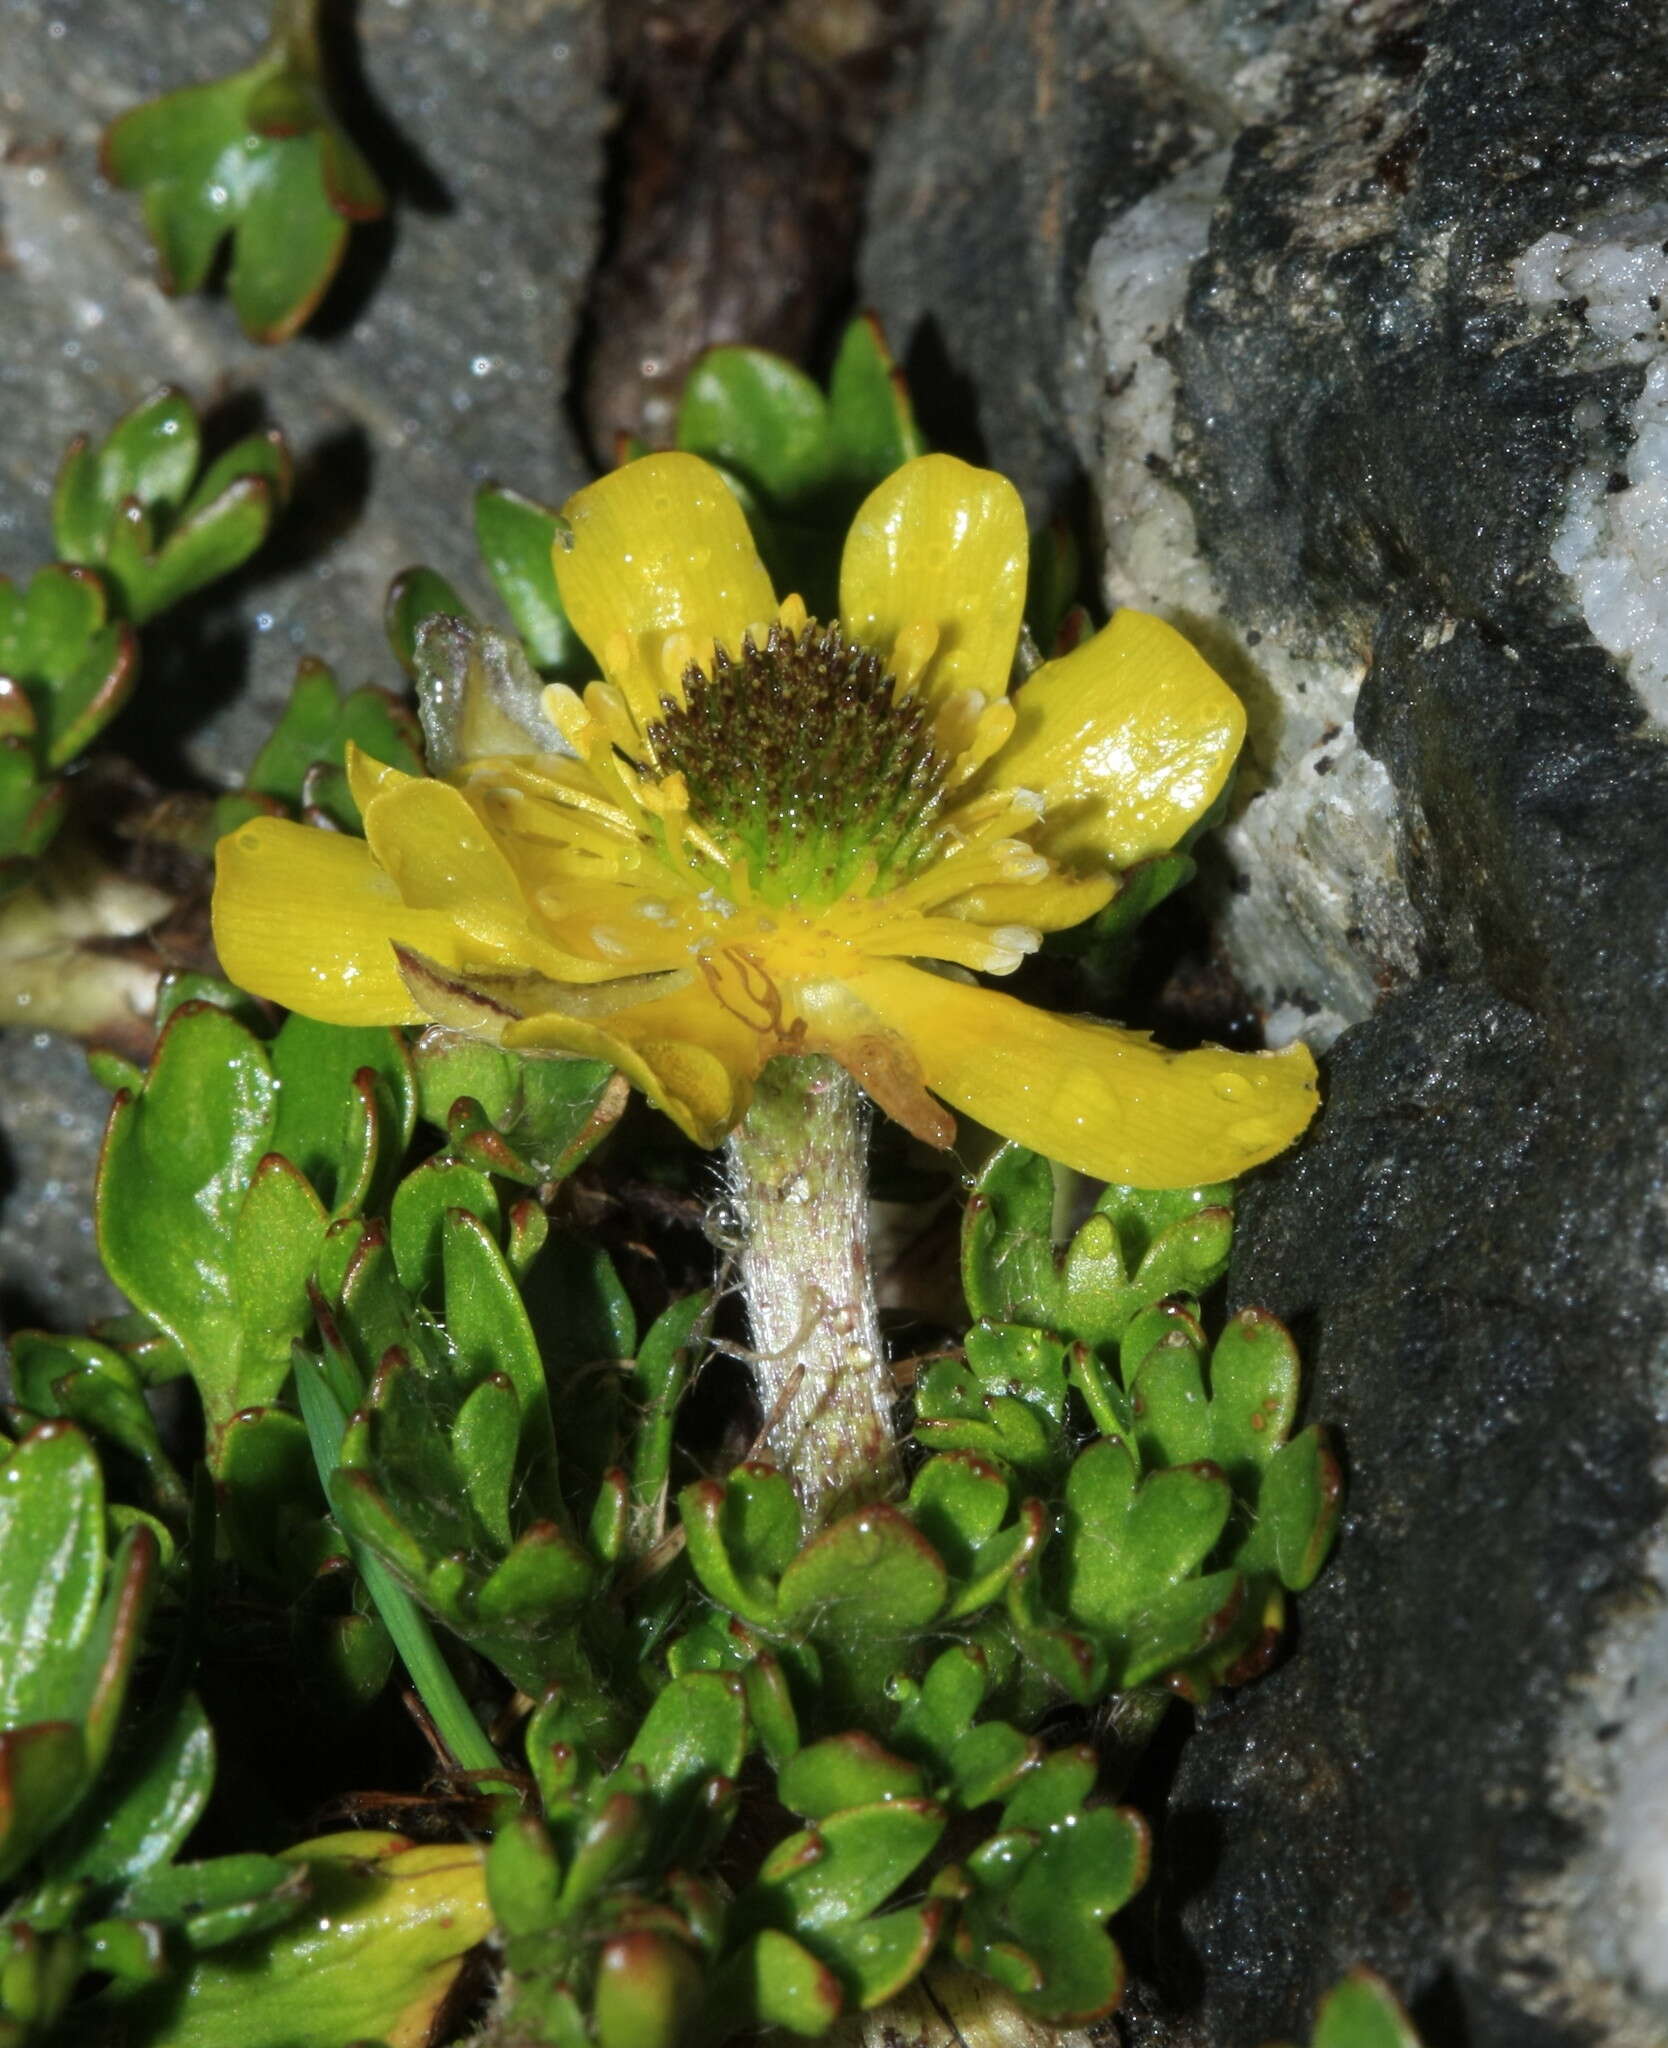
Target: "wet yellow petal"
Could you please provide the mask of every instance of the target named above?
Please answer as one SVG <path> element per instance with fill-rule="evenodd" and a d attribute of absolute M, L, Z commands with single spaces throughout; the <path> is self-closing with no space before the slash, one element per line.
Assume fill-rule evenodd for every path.
<path fill-rule="evenodd" d="M 1057 858 L 1105 857 L 1121 867 L 1174 846 L 1219 794 L 1243 740 L 1246 716 L 1241 702 L 1183 636 L 1155 617 L 1125 608 L 1106 628 L 1069 654 L 1038 669 L 1016 692 L 1017 729 L 988 772 L 990 787 L 1037 790 L 1049 806 L 1038 844 Z"/>
<path fill-rule="evenodd" d="M 397 885 L 403 901 L 415 908 L 447 908 L 466 921 L 474 914 L 522 921 L 526 911 L 513 869 L 458 788 L 434 779 L 409 779 L 373 799 L 365 808 L 366 839 L 378 862 Z"/>
<path fill-rule="evenodd" d="M 450 966 L 457 966 L 457 937 L 451 916 L 442 910 L 408 908 L 363 841 L 349 836 L 272 819 L 257 819 L 219 841 L 213 909 L 214 936 L 223 970 L 239 987 L 325 1022 L 360 1025 L 424 1021 L 401 977 L 393 949 L 395 942 L 414 947 Z"/>
<path fill-rule="evenodd" d="M 557 1049 L 611 1062 L 660 1110 L 698 1144 L 718 1146 L 747 1109 L 752 1083 L 772 1048 L 725 1010 L 703 983 L 662 998 L 619 1011 L 600 1023 L 562 1013 L 532 1015 L 505 1027 L 502 1044 L 516 1050 Z"/>
<path fill-rule="evenodd" d="M 859 510 L 846 540 L 840 575 L 840 614 L 849 634 L 886 655 L 901 632 L 921 623 L 937 629 L 938 640 L 919 687 L 936 700 L 970 687 L 994 699 L 1007 689 L 1023 610 L 1028 566 L 1028 538 L 1023 505 L 1007 479 L 941 454 L 909 461 L 876 487 Z"/>
<path fill-rule="evenodd" d="M 660 658 L 671 635 L 689 636 L 695 658 L 708 664 L 715 640 L 735 652 L 746 629 L 775 620 L 778 603 L 739 505 L 715 469 L 692 455 L 671 452 L 630 462 L 579 492 L 563 509 L 572 533 L 572 547 L 557 543 L 554 559 L 557 581 L 569 618 L 590 649 L 627 691 L 639 719 L 653 713 L 666 682 Z"/>
<path fill-rule="evenodd" d="M 445 911 L 466 957 L 530 969 L 559 980 L 596 981 L 622 972 L 619 962 L 569 952 L 534 920 L 516 871 L 462 792 L 451 783 L 412 778 L 373 799 L 365 811 L 366 838 L 378 863 L 395 885 L 403 902 L 415 909 Z"/>
<path fill-rule="evenodd" d="M 1306 1126 L 1317 1107 L 1314 1060 L 1301 1044 L 1277 1054 L 1240 1054 L 1209 1048 L 1179 1054 L 1159 1048 L 1142 1034 L 1040 1011 L 1011 997 L 884 961 L 854 979 L 854 990 L 878 1019 L 908 1041 L 928 1086 L 954 1107 L 1048 1157 L 1101 1179 L 1151 1188 L 1179 1187 L 1235 1177 L 1283 1150 Z"/>
<path fill-rule="evenodd" d="M 993 925 L 1024 924 L 1043 932 L 1053 932 L 1071 928 L 1102 910 L 1115 894 L 1116 882 L 1111 875 L 1075 876 L 1058 869 L 1036 882 L 996 883 L 978 888 L 943 907 L 946 914 Z"/>
<path fill-rule="evenodd" d="M 416 779 L 405 772 L 377 759 L 349 740 L 345 752 L 345 765 L 350 792 L 362 817 L 373 799 Z"/>

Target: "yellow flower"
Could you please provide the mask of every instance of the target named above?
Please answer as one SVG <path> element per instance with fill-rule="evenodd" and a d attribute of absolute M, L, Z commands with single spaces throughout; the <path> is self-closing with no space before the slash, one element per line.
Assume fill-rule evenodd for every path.
<path fill-rule="evenodd" d="M 838 625 L 809 623 L 797 597 L 778 604 L 738 504 L 716 472 L 692 456 L 668 453 L 631 463 L 576 494 L 555 563 L 563 602 L 604 676 L 582 692 L 549 686 L 547 750 L 478 753 L 443 779 L 414 778 L 357 755 L 349 766 L 365 840 L 260 818 L 220 845 L 214 928 L 226 973 L 246 988 L 328 1022 L 449 1023 L 522 1051 L 558 1051 L 609 1060 L 700 1144 L 717 1145 L 745 1114 L 758 1072 L 776 1054 L 831 1054 L 893 1118 L 938 1145 L 955 1134 L 942 1102 L 1066 1165 L 1125 1184 L 1179 1186 L 1231 1177 L 1280 1151 L 1304 1128 L 1316 1103 L 1309 1053 L 1167 1052 L 1135 1032 L 1040 1011 L 971 978 L 1010 973 L 1047 932 L 1075 925 L 1109 902 L 1121 868 L 1174 845 L 1219 793 L 1244 736 L 1241 704 L 1186 641 L 1158 619 L 1122 610 L 1102 632 L 1008 691 L 1025 595 L 1028 536 L 1019 497 L 1004 478 L 937 454 L 912 461 L 883 482 L 861 507 L 843 549 Z"/>

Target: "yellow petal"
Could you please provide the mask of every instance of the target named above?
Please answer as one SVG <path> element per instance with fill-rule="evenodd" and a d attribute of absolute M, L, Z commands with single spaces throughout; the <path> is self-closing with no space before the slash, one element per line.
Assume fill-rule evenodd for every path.
<path fill-rule="evenodd" d="M 362 818 L 373 799 L 415 779 L 404 771 L 378 760 L 350 740 L 345 749 L 345 765 L 350 792 Z"/>
<path fill-rule="evenodd" d="M 514 871 L 459 789 L 448 783 L 414 777 L 369 801 L 364 812 L 366 839 L 379 865 L 394 881 L 404 902 L 415 908 L 444 909 L 469 921 L 474 916 L 522 922 L 527 912 Z"/>
<path fill-rule="evenodd" d="M 1114 897 L 1116 880 L 1108 874 L 1077 876 L 1058 869 L 1037 881 L 982 886 L 945 906 L 945 914 L 967 918 L 988 925 L 1023 924 L 1047 933 L 1068 929 L 1095 915 Z"/>
<path fill-rule="evenodd" d="M 1179 1053 L 1164 1050 L 1139 1033 L 1041 1011 L 1014 998 L 893 963 L 877 963 L 853 980 L 854 990 L 877 1017 L 907 1040 L 932 1091 L 998 1133 L 1096 1178 L 1149 1188 L 1173 1188 L 1233 1178 L 1280 1152 L 1303 1131 L 1317 1107 L 1315 1069 L 1308 1049 L 1298 1044 L 1279 1054 L 1238 1054 L 1211 1048 Z"/>
<path fill-rule="evenodd" d="M 529 1016 L 505 1028 L 501 1043 L 514 1050 L 558 1049 L 609 1062 L 699 1145 L 718 1146 L 744 1113 L 751 1095 L 751 1084 L 773 1048 L 730 1015 L 703 984 L 618 1012 L 600 1024 L 559 1012 Z"/>
<path fill-rule="evenodd" d="M 1124 609 L 1106 628 L 1069 654 L 1038 669 L 1016 692 L 1017 729 L 988 772 L 990 787 L 1034 789 L 1049 807 L 1037 844 L 1057 859 L 1100 857 L 1122 866 L 1174 846 L 1219 794 L 1243 740 L 1246 720 L 1242 703 L 1184 637 L 1156 617 Z"/>
<path fill-rule="evenodd" d="M 1006 693 L 1023 610 L 1028 566 L 1028 538 L 1023 505 L 1007 479 L 944 455 L 928 455 L 908 462 L 877 486 L 858 511 L 845 543 L 840 580 L 840 615 L 850 635 L 887 654 L 900 633 L 919 623 L 937 628 L 938 640 L 919 687 L 936 701 L 969 687 L 993 699 Z"/>
<path fill-rule="evenodd" d="M 407 908 L 363 841 L 347 835 L 270 819 L 256 819 L 219 841 L 213 908 L 214 936 L 223 970 L 239 987 L 324 1022 L 358 1025 L 424 1021 L 398 972 L 394 942 L 415 948 L 451 967 L 459 964 L 453 919 L 441 911 Z"/>
<path fill-rule="evenodd" d="M 558 542 L 553 559 L 560 593 L 573 627 L 630 699 L 640 721 L 653 716 L 667 681 L 660 658 L 671 635 L 686 635 L 694 642 L 694 658 L 709 664 L 714 641 L 735 653 L 747 628 L 775 620 L 778 605 L 739 504 L 715 469 L 692 455 L 669 452 L 629 463 L 579 492 L 563 509 L 572 534 L 572 547 Z"/>
<path fill-rule="evenodd" d="M 364 812 L 366 837 L 377 862 L 395 886 L 403 903 L 415 909 L 444 913 L 464 959 L 530 969 L 559 980 L 598 981 L 623 972 L 620 962 L 578 955 L 554 942 L 541 922 L 535 921 L 515 870 L 464 795 L 455 785 L 425 778 L 409 778 L 371 800 Z"/>

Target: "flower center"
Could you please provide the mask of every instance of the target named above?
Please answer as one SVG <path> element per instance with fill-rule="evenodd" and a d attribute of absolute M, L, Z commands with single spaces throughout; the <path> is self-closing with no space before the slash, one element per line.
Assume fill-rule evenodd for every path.
<path fill-rule="evenodd" d="M 745 636 L 738 657 L 715 645 L 711 677 L 693 663 L 684 673 L 685 704 L 662 698 L 662 716 L 647 731 L 658 777 L 681 774 L 688 789 L 690 813 L 732 858 L 745 861 L 756 892 L 768 903 L 826 904 L 856 888 L 868 894 L 908 872 L 928 841 L 943 795 L 949 762 L 935 750 L 930 712 L 915 698 L 894 703 L 895 684 L 878 654 L 813 621 L 796 635 L 776 624 L 761 647 Z"/>

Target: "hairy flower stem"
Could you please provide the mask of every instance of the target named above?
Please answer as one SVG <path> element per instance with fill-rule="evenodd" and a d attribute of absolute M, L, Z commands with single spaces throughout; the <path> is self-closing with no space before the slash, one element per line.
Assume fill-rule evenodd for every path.
<path fill-rule="evenodd" d="M 728 1142 L 729 1179 L 742 1222 L 741 1277 L 748 1308 L 768 1454 L 790 1476 L 813 1525 L 849 1501 L 894 1491 L 900 1474 L 889 1414 L 891 1398 L 868 1259 L 867 1108 L 854 1083 L 834 1061 L 817 1055 L 775 1058 L 762 1072 L 749 1113 Z"/>

